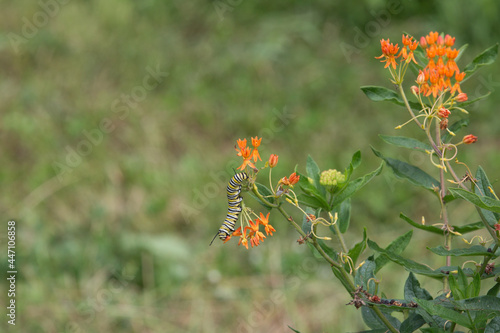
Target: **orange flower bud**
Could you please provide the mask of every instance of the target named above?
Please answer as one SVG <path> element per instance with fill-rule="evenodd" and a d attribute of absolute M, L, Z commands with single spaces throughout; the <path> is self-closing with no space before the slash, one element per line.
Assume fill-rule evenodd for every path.
<path fill-rule="evenodd" d="M 456 98 L 457 101 L 460 102 L 464 102 L 468 100 L 468 97 L 466 93 L 459 93 Z"/>
<path fill-rule="evenodd" d="M 418 76 L 417 77 L 416 83 L 420 85 L 424 84 L 426 80 L 425 79 L 425 73 L 422 71 L 420 71 Z"/>
<path fill-rule="evenodd" d="M 427 43 L 426 39 L 423 35 L 420 39 L 420 46 L 425 49 L 428 46 Z"/>
<path fill-rule="evenodd" d="M 477 136 L 475 136 L 471 134 L 464 136 L 463 141 L 462 139 L 463 143 L 467 144 L 471 144 L 476 142 L 477 140 Z"/>
<path fill-rule="evenodd" d="M 295 173 L 295 172 L 290 175 L 289 180 L 290 185 L 294 185 L 295 184 L 299 181 L 300 177 L 300 176 Z"/>
<path fill-rule="evenodd" d="M 274 154 L 271 154 L 268 162 L 270 167 L 273 168 L 277 165 L 278 161 L 278 156 Z"/>
<path fill-rule="evenodd" d="M 447 109 L 443 107 L 440 107 L 438 111 L 438 116 L 441 118 L 447 118 L 450 114 L 451 112 Z"/>
<path fill-rule="evenodd" d="M 414 95 L 418 95 L 420 91 L 420 90 L 417 86 L 413 85 L 412 87 L 411 85 L 411 90 Z"/>

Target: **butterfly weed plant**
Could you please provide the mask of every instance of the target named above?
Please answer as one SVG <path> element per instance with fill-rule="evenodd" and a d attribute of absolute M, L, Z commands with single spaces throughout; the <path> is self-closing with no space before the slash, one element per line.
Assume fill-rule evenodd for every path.
<path fill-rule="evenodd" d="M 333 169 L 321 170 L 312 157 L 308 157 L 304 173 L 296 170 L 288 176 L 273 178 L 272 172 L 278 161 L 278 156 L 273 154 L 263 163 L 258 150 L 262 139 L 252 138 L 252 148 L 247 147 L 247 140 L 238 140 L 235 149 L 243 161 L 238 169 L 242 172 L 235 176 L 228 186 L 229 215 L 217 235 L 226 243 L 235 238 L 246 248 L 262 245 L 271 235 L 279 233 L 278 221 L 280 216 L 298 232 L 298 245 L 306 244 L 316 257 L 326 261 L 331 267 L 333 274 L 347 291 L 345 302 L 361 310 L 362 317 L 370 332 L 457 332 L 464 328 L 472 332 L 500 332 L 500 299 L 497 295 L 500 289 L 500 269 L 494 265 L 500 253 L 500 202 L 482 166 L 472 166 L 458 159 L 458 152 L 477 142 L 478 137 L 472 134 L 459 135 L 469 123 L 467 107 L 488 95 L 470 100 L 461 85 L 479 69 L 494 62 L 498 51 L 498 44 L 488 48 L 461 70 L 457 62 L 467 47 L 454 48 L 455 38 L 447 35 L 431 32 L 419 40 L 403 34 L 401 47 L 387 40 L 381 39 L 382 54 L 378 58 L 389 72 L 394 89 L 377 86 L 365 86 L 360 88 L 370 100 L 390 102 L 405 109 L 409 116 L 408 121 L 395 127 L 403 131 L 407 126 L 414 125 L 420 130 L 418 138 L 380 135 L 386 143 L 426 154 L 433 173 L 427 173 L 418 167 L 384 155 L 373 147 L 374 154 L 382 160 L 379 167 L 366 175 L 354 177 L 355 170 L 361 163 L 360 151 L 353 154 L 351 162 L 343 172 Z M 432 195 L 439 202 L 441 222 L 430 225 L 413 221 L 416 217 L 400 214 L 401 221 L 418 230 L 442 236 L 444 245 L 428 248 L 430 252 L 442 258 L 442 267 L 432 268 L 427 264 L 405 257 L 403 252 L 410 242 L 413 232 L 408 232 L 398 237 L 384 248 L 368 238 L 366 227 L 361 241 L 351 245 L 344 236 L 349 227 L 351 212 L 351 197 L 382 171 L 384 163 L 397 177 L 405 179 Z M 395 295 L 386 295 L 380 292 L 382 286 L 376 275 L 390 260 L 408 271 L 402 299 L 394 299 Z M 453 201 L 462 201 L 476 208 L 480 221 L 473 222 L 451 218 L 448 212 L 448 204 Z M 239 198 L 240 190 L 247 191 L 267 212 L 258 215 Z M 433 296 L 420 283 L 417 276 L 431 277 L 441 285 L 440 294 Z M 452 248 L 453 239 L 458 237 L 465 241 L 463 247 Z M 486 237 L 468 237 L 469 233 L 484 229 Z M 302 217 L 299 221 L 292 217 L 292 211 L 299 212 Z M 338 240 L 336 248 L 329 242 L 333 237 Z M 404 85 L 405 80 L 412 83 Z"/>

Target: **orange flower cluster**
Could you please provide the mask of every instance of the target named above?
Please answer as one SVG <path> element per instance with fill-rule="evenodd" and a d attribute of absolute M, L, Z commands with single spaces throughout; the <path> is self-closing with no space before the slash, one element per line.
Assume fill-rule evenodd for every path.
<path fill-rule="evenodd" d="M 396 59 L 401 56 L 404 61 L 408 63 L 412 61 L 416 63 L 414 56 L 414 52 L 418 46 L 418 42 L 411 37 L 403 35 L 402 38 L 403 47 L 400 52 L 398 44 L 394 45 L 389 39 L 385 40 L 383 39 L 379 42 L 381 42 L 382 55 L 375 59 L 382 59 L 381 62 L 386 62 L 385 68 L 391 66 L 395 70 L 397 66 Z"/>
<path fill-rule="evenodd" d="M 417 82 L 419 86 L 418 92 L 426 97 L 432 94 L 435 99 L 442 91 L 449 90 L 452 96 L 457 92 L 462 93 L 460 86 L 460 82 L 464 79 L 465 73 L 460 71 L 454 59 L 459 55 L 458 49 L 452 48 L 455 42 L 455 38 L 445 34 L 444 38 L 436 32 L 431 32 L 426 36 L 420 38 L 420 45 L 425 51 L 428 62 L 425 68 L 421 70 Z M 461 96 L 462 100 L 467 99 L 465 94 Z M 451 82 L 454 77 L 454 83 Z"/>
<path fill-rule="evenodd" d="M 266 237 L 263 232 L 259 231 L 259 226 L 262 225 L 264 226 L 266 234 L 272 236 L 274 231 L 276 231 L 274 227 L 270 225 L 268 220 L 270 213 L 265 216 L 260 212 L 260 218 L 255 219 L 255 222 L 251 221 L 249 222 L 250 226 L 244 227 L 246 228 L 241 227 L 237 229 L 233 232 L 232 236 L 236 236 L 240 237 L 238 244 L 245 246 L 248 250 L 248 246 L 249 240 L 252 247 L 260 245 L 261 241 L 262 243 Z M 228 241 L 231 237 L 230 235 L 226 241 Z"/>
<path fill-rule="evenodd" d="M 259 139 L 257 136 L 255 138 L 251 138 L 252 142 L 253 150 L 249 147 L 247 147 L 247 139 L 242 140 L 240 139 L 237 140 L 238 149 L 235 145 L 235 149 L 237 152 L 237 156 L 243 157 L 243 163 L 236 169 L 240 170 L 244 170 L 248 166 L 256 170 L 256 168 L 252 161 L 257 162 L 257 160 L 262 160 L 259 153 L 258 148 L 260 145 L 262 138 Z"/>

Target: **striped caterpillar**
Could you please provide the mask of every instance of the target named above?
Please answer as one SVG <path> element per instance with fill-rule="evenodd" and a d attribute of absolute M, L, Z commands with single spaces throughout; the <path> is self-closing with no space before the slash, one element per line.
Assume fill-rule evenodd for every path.
<path fill-rule="evenodd" d="M 238 219 L 238 217 L 242 210 L 241 203 L 243 199 L 240 195 L 241 191 L 241 184 L 244 180 L 248 179 L 248 175 L 244 172 L 242 172 L 234 175 L 230 180 L 227 187 L 228 211 L 226 218 L 222 225 L 212 240 L 211 245 L 217 236 L 223 241 L 234 232 L 235 228 L 235 224 Z"/>

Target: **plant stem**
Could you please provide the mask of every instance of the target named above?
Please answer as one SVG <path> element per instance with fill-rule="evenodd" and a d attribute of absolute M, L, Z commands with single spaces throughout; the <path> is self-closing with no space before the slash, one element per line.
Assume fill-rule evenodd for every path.
<path fill-rule="evenodd" d="M 333 226 L 335 230 L 336 235 L 341 245 L 342 249 L 343 252 L 347 254 L 349 250 L 348 249 L 346 245 L 342 235 L 338 226 L 338 223 L 334 223 Z"/>
<path fill-rule="evenodd" d="M 378 307 L 374 306 L 373 305 L 372 309 L 386 326 L 391 332 L 395 333 L 399 333 L 399 331 L 395 328 L 392 325 L 387 319 Z"/>

